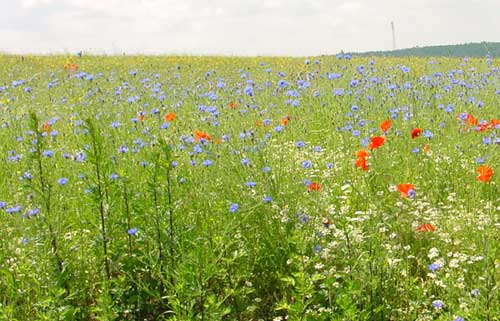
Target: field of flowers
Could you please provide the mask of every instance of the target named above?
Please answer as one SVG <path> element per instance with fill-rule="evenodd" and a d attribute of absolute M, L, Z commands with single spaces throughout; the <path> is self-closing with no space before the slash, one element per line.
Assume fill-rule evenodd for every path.
<path fill-rule="evenodd" d="M 129 57 L 38 57 L 0 56 L 0 320 L 471 320 L 500 320 L 500 61 L 489 59 L 356 58 L 342 55 L 312 58 Z"/>

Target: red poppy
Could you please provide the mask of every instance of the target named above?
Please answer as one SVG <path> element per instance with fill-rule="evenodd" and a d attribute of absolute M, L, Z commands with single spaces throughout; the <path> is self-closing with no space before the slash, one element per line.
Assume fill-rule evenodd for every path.
<path fill-rule="evenodd" d="M 473 116 L 474 115 L 468 114 L 467 115 L 465 121 L 466 124 L 470 126 L 475 125 L 479 124 L 478 123 L 478 119 Z"/>
<path fill-rule="evenodd" d="M 381 124 L 380 127 L 383 132 L 387 132 L 391 127 L 391 120 L 389 119 L 384 120 Z"/>
<path fill-rule="evenodd" d="M 47 122 L 45 122 L 42 126 L 43 130 L 46 132 L 51 132 L 52 130 L 51 125 Z"/>
<path fill-rule="evenodd" d="M 287 116 L 282 117 L 281 122 L 284 126 L 287 126 L 291 117 L 289 115 L 285 115 Z"/>
<path fill-rule="evenodd" d="M 490 124 L 486 123 L 484 124 L 480 124 L 477 126 L 477 130 L 481 132 L 484 131 L 486 131 L 489 127 L 490 129 Z"/>
<path fill-rule="evenodd" d="M 436 231 L 436 227 L 429 223 L 425 223 L 423 224 L 417 228 L 417 231 L 420 232 L 434 232 Z"/>
<path fill-rule="evenodd" d="M 322 188 L 321 187 L 317 182 L 311 182 L 308 186 L 308 190 L 311 191 L 318 191 Z"/>
<path fill-rule="evenodd" d="M 200 139 L 211 140 L 211 138 L 207 133 L 197 130 L 195 130 L 194 137 L 196 141 L 199 141 Z"/>
<path fill-rule="evenodd" d="M 409 195 L 410 191 L 414 191 L 415 189 L 414 185 L 412 184 L 400 184 L 399 183 L 398 188 L 399 193 L 400 191 L 401 197 L 409 197 Z"/>
<path fill-rule="evenodd" d="M 381 136 L 374 136 L 376 137 L 372 137 L 369 145 L 367 146 L 371 149 L 375 149 L 378 148 L 384 144 L 385 140 L 385 138 Z"/>
<path fill-rule="evenodd" d="M 499 125 L 500 125 L 500 120 L 498 119 L 492 119 L 490 123 L 490 127 L 494 129 L 495 128 Z"/>
<path fill-rule="evenodd" d="M 427 144 L 425 144 L 423 148 L 423 150 L 425 153 L 429 152 L 429 145 Z"/>
<path fill-rule="evenodd" d="M 78 70 L 78 65 L 74 63 L 66 63 L 65 65 L 64 63 L 64 68 L 66 71 L 73 72 L 77 70 Z"/>
<path fill-rule="evenodd" d="M 137 120 L 140 121 L 144 121 L 145 119 L 145 115 L 141 114 L 137 116 Z"/>
<path fill-rule="evenodd" d="M 229 106 L 231 109 L 235 109 L 236 107 L 236 103 L 233 101 L 232 100 L 229 104 Z"/>
<path fill-rule="evenodd" d="M 369 152 L 363 149 L 360 150 L 356 152 L 356 157 L 361 158 L 365 158 L 369 156 Z"/>
<path fill-rule="evenodd" d="M 482 182 L 489 182 L 494 173 L 492 168 L 486 165 L 483 165 L 477 168 L 477 173 L 479 174 L 477 177 L 478 180 Z"/>
<path fill-rule="evenodd" d="M 419 128 L 413 128 L 411 131 L 411 138 L 414 139 L 419 136 L 420 136 L 422 130 Z"/>
<path fill-rule="evenodd" d="M 365 157 L 359 157 L 356 161 L 355 166 L 362 169 L 363 171 L 367 171 L 369 168 L 367 161 Z"/>
<path fill-rule="evenodd" d="M 167 114 L 164 117 L 165 121 L 170 121 L 168 122 L 175 120 L 176 116 L 176 113 L 175 112 L 171 112 Z"/>

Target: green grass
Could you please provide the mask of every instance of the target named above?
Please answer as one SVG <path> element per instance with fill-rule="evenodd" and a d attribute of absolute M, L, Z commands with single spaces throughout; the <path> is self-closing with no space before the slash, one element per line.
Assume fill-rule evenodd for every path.
<path fill-rule="evenodd" d="M 349 60 L 331 57 L 311 58 L 307 65 L 302 58 L 144 57 L 40 57 L 0 56 L 0 203 L 0 320 L 286 320 L 500 320 L 500 248 L 499 129 L 492 126 L 481 132 L 458 117 L 465 112 L 489 123 L 500 117 L 498 60 L 434 58 L 433 63 L 421 58 L 356 58 Z M 488 183 L 477 180 L 478 157 L 495 172 Z M 357 150 L 369 150 L 367 172 L 355 166 Z M 402 197 L 396 187 L 406 182 L 415 185 L 414 198 Z M 362 145 L 373 136 L 385 136 L 385 144 L 374 150 Z M 433 134 L 410 139 L 410 131 L 417 127 Z M 385 135 L 378 125 L 392 116 L 392 127 Z M 210 140 L 195 141 L 196 129 L 209 134 Z M 423 223 L 433 224 L 435 232 L 418 232 Z M 164 114 L 176 112 L 176 118 L 165 126 Z M 78 71 L 65 71 L 65 63 L 78 63 Z M 307 188 L 310 181 L 320 184 L 317 191 Z M 337 88 L 344 88 L 343 96 L 333 95 Z M 285 89 L 278 86 L 281 79 L 289 83 Z M 332 73 L 343 74 L 339 79 L 330 79 Z M 401 70 L 402 64 L 410 68 L 408 74 Z M 248 95 L 247 87 L 253 87 L 253 96 Z"/>

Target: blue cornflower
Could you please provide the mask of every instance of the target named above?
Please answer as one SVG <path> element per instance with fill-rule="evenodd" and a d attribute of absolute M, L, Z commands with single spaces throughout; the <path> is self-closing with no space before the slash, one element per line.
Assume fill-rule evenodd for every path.
<path fill-rule="evenodd" d="M 67 184 L 69 180 L 68 178 L 62 177 L 63 178 L 59 178 L 58 181 L 57 181 L 59 185 L 63 186 Z"/>
<path fill-rule="evenodd" d="M 270 196 L 264 196 L 263 199 L 264 202 L 267 203 L 271 202 L 272 201 L 272 197 Z"/>
<path fill-rule="evenodd" d="M 4 209 L 6 206 L 7 205 L 6 202 L 2 201 L 0 201 L 0 209 Z"/>
<path fill-rule="evenodd" d="M 279 132 L 283 131 L 284 127 L 282 126 L 277 126 L 273 129 L 277 132 Z"/>
<path fill-rule="evenodd" d="M 333 94 L 336 96 L 342 96 L 344 93 L 344 89 L 342 88 L 336 88 L 335 90 L 334 88 Z"/>
<path fill-rule="evenodd" d="M 132 236 L 137 234 L 138 230 L 137 228 L 130 228 L 127 232 L 128 235 Z"/>
<path fill-rule="evenodd" d="M 244 159 L 240 159 L 242 160 L 240 161 L 242 165 L 247 166 L 250 164 L 250 160 L 247 158 L 242 158 Z"/>
<path fill-rule="evenodd" d="M 112 180 L 115 180 L 119 178 L 119 175 L 117 173 L 113 173 L 108 177 Z"/>
<path fill-rule="evenodd" d="M 193 148 L 193 152 L 198 154 L 203 152 L 203 150 L 200 145 L 196 144 L 198 145 L 194 145 Z"/>
<path fill-rule="evenodd" d="M 253 96 L 254 94 L 254 92 L 253 87 L 249 86 L 248 85 L 245 89 L 245 94 L 248 96 Z"/>
<path fill-rule="evenodd" d="M 280 88 L 284 88 L 288 86 L 288 82 L 282 79 L 278 81 L 278 85 Z"/>
<path fill-rule="evenodd" d="M 203 166 L 207 167 L 213 164 L 213 162 L 211 160 L 207 159 L 203 161 L 202 164 Z"/>
<path fill-rule="evenodd" d="M 53 155 L 53 151 L 49 150 L 45 150 L 44 152 L 43 150 L 43 156 L 48 157 L 52 157 Z"/>
<path fill-rule="evenodd" d="M 434 272 L 441 268 L 441 265 L 437 263 L 433 263 L 429 265 L 429 270 L 432 272 Z"/>
<path fill-rule="evenodd" d="M 429 130 L 425 130 L 423 133 L 423 136 L 429 139 L 433 138 L 433 133 L 430 131 Z"/>
<path fill-rule="evenodd" d="M 5 209 L 6 213 L 10 214 L 20 212 L 22 210 L 22 206 L 20 205 L 16 205 L 18 206 L 10 207 Z"/>
<path fill-rule="evenodd" d="M 78 162 L 84 162 L 86 159 L 86 154 L 82 151 L 78 152 L 74 155 L 74 160 Z"/>
<path fill-rule="evenodd" d="M 314 151 L 319 153 L 320 152 L 322 151 L 322 147 L 320 146 L 314 146 L 313 149 Z"/>
<path fill-rule="evenodd" d="M 235 213 L 239 208 L 239 205 L 236 203 L 232 203 L 229 208 L 229 210 L 231 213 Z"/>
<path fill-rule="evenodd" d="M 22 178 L 27 180 L 31 180 L 32 179 L 32 175 L 29 171 L 25 171 L 27 172 L 24 172 Z"/>
<path fill-rule="evenodd" d="M 468 114 L 465 112 L 464 112 L 460 114 L 459 117 L 461 120 L 465 121 L 467 118 Z"/>
<path fill-rule="evenodd" d="M 246 186 L 252 188 L 256 186 L 256 182 L 250 181 L 249 181 L 245 183 Z"/>
<path fill-rule="evenodd" d="M 306 146 L 306 144 L 302 141 L 298 141 L 296 144 L 297 148 L 302 148 Z"/>
<path fill-rule="evenodd" d="M 27 218 L 31 217 L 32 216 L 37 216 L 35 215 L 39 214 L 39 209 L 37 208 L 33 209 L 32 209 L 25 213 L 24 217 Z"/>
<path fill-rule="evenodd" d="M 300 219 L 300 222 L 303 224 L 307 223 L 309 220 L 309 216 L 307 214 L 303 214 Z"/>
<path fill-rule="evenodd" d="M 262 172 L 265 173 L 267 173 L 271 171 L 271 168 L 267 166 L 266 166 L 262 168 Z"/>
<path fill-rule="evenodd" d="M 307 169 L 311 168 L 312 164 L 311 162 L 306 160 L 307 161 L 303 161 L 302 166 L 303 168 Z"/>
<path fill-rule="evenodd" d="M 118 148 L 118 152 L 122 154 L 126 153 L 130 150 L 129 149 L 127 146 L 123 145 L 124 146 L 121 146 Z"/>
<path fill-rule="evenodd" d="M 437 309 L 441 309 L 444 305 L 443 301 L 439 300 L 435 300 L 432 302 L 432 306 Z"/>
<path fill-rule="evenodd" d="M 121 124 L 121 123 L 117 121 L 113 121 L 110 126 L 110 127 L 114 128 L 118 128 Z"/>

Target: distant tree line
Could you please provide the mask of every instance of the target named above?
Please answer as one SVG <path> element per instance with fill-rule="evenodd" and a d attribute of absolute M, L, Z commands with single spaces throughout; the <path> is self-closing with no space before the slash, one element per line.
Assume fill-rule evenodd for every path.
<path fill-rule="evenodd" d="M 443 56 L 450 57 L 484 57 L 488 56 L 493 57 L 500 57 L 500 42 L 481 42 L 479 43 L 471 43 L 455 45 L 445 45 L 417 47 L 387 51 L 374 51 L 359 53 L 352 53 L 353 56 L 375 56 L 398 57 L 412 56 L 423 57 Z"/>

